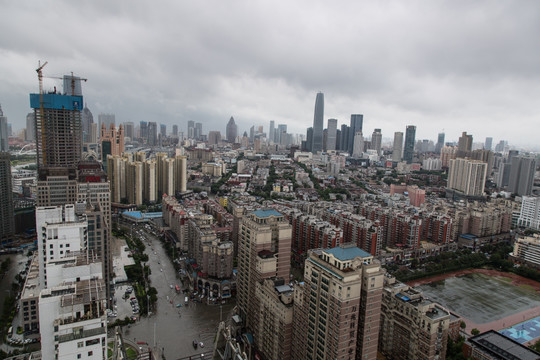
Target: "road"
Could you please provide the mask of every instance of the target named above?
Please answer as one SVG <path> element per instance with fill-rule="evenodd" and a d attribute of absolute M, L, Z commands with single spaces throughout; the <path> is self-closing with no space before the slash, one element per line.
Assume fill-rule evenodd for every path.
<path fill-rule="evenodd" d="M 166 359 L 171 360 L 202 353 L 210 353 L 212 349 L 212 344 L 220 318 L 220 312 L 224 320 L 230 318 L 230 314 L 234 306 L 234 302 L 221 305 L 207 305 L 190 301 L 188 306 L 184 305 L 184 294 L 175 294 L 174 285 L 178 284 L 182 286 L 180 279 L 175 272 L 173 265 L 167 256 L 159 240 L 150 234 L 146 233 L 148 240 L 144 242 L 147 246 L 145 251 L 149 257 L 148 265 L 151 269 L 150 282 L 158 291 L 158 299 L 156 312 L 148 317 L 143 317 L 136 323 L 124 329 L 124 336 L 135 341 L 145 341 L 152 347 L 163 349 Z M 204 348 L 199 347 L 195 350 L 192 344 L 194 340 L 204 343 Z M 179 303 L 183 304 L 179 309 L 175 306 Z M 169 286 L 173 284 L 173 290 Z"/>

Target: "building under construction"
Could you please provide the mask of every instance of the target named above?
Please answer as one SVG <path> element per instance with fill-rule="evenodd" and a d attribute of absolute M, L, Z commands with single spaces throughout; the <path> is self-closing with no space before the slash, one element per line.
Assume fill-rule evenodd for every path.
<path fill-rule="evenodd" d="M 83 99 L 80 82 L 81 78 L 70 75 L 64 75 L 64 93 L 57 92 L 55 88 L 52 92 L 44 93 L 40 82 L 40 94 L 30 94 L 30 104 L 35 113 L 35 127 L 38 169 L 41 170 L 48 167 L 75 167 L 81 158 L 82 148 L 82 135 L 81 112 L 83 108 Z"/>

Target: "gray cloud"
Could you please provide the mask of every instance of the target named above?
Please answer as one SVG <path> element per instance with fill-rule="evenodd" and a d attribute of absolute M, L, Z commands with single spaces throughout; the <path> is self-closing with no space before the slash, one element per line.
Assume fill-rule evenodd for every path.
<path fill-rule="evenodd" d="M 536 136 L 540 111 L 540 69 L 540 49 L 537 45 L 537 36 L 540 32 L 540 3 L 533 1 L 439 1 L 416 1 L 342 2 L 335 4 L 319 1 L 300 1 L 283 4 L 259 1 L 152 2 L 138 1 L 92 1 L 76 2 L 51 0 L 39 2 L 2 2 L 3 19 L 0 26 L 0 99 L 4 112 L 15 128 L 24 128 L 24 117 L 29 110 L 28 93 L 37 91 L 36 67 L 38 59 L 50 61 L 44 73 L 53 77 L 72 71 L 90 80 L 84 86 L 85 100 L 94 114 L 113 111 L 119 121 L 153 120 L 185 128 L 187 120 L 203 121 L 205 130 L 224 130 L 226 121 L 233 114 L 242 131 L 254 124 L 268 126 L 269 119 L 288 124 L 291 132 L 303 132 L 312 122 L 316 91 L 325 92 L 325 118 L 333 117 L 347 124 L 351 113 L 363 113 L 366 134 L 379 126 L 387 137 L 411 124 L 417 125 L 418 138 L 434 138 L 444 127 L 448 140 L 456 139 L 463 130 L 472 133 L 476 142 L 490 136 L 519 145 L 537 144 Z M 45 84 L 50 87 L 61 84 L 47 78 Z"/>

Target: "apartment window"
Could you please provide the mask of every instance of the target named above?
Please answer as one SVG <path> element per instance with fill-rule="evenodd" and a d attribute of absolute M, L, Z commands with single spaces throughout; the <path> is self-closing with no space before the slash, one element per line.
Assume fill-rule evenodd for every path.
<path fill-rule="evenodd" d="M 78 342 L 77 345 L 78 348 L 80 348 L 84 346 L 84 342 Z"/>
<path fill-rule="evenodd" d="M 81 354 L 77 354 L 77 359 L 81 359 Z"/>
<path fill-rule="evenodd" d="M 88 354 L 88 356 L 93 356 L 93 351 L 89 351 Z"/>

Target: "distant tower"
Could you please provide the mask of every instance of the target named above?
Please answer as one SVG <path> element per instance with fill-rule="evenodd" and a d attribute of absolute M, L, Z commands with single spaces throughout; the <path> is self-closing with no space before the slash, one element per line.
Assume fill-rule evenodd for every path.
<path fill-rule="evenodd" d="M 9 152 L 8 136 L 9 138 L 8 129 L 7 117 L 3 116 L 3 112 L 0 104 L 0 151 L 3 152 Z"/>
<path fill-rule="evenodd" d="M 172 136 L 174 137 L 178 137 L 178 124 L 177 126 L 176 124 L 172 126 Z"/>
<path fill-rule="evenodd" d="M 156 146 L 157 144 L 157 123 L 155 122 L 149 122 L 148 125 L 148 135 L 147 144 L 151 146 Z"/>
<path fill-rule="evenodd" d="M 327 137 L 326 150 L 336 150 L 336 144 L 337 124 L 337 119 L 328 119 L 327 132 Z"/>
<path fill-rule="evenodd" d="M 90 137 L 92 130 L 92 124 L 94 123 L 93 116 L 89 108 L 88 108 L 86 104 L 84 108 L 83 108 L 81 116 L 83 136 L 83 142 L 88 143 L 92 141 L 90 141 Z"/>
<path fill-rule="evenodd" d="M 83 99 L 82 95 L 64 95 L 56 93 L 30 94 L 30 104 L 35 112 L 36 146 L 38 170 L 47 167 L 59 167 L 74 168 L 81 159 L 82 151 L 82 133 L 81 114 L 83 103 Z M 73 86 L 80 89 L 80 78 L 69 76 L 77 85 Z M 64 89 L 65 92 L 71 89 Z"/>
<path fill-rule="evenodd" d="M 472 150 L 473 139 L 473 135 L 468 135 L 467 132 L 463 132 L 461 137 L 459 138 L 458 143 L 458 148 L 457 157 L 465 157 L 469 155 Z"/>
<path fill-rule="evenodd" d="M 532 157 L 520 156 L 514 156 L 511 160 L 511 167 L 508 187 L 507 190 L 520 196 L 531 195 L 534 182 L 534 176 L 536 168 L 536 159 Z"/>
<path fill-rule="evenodd" d="M 354 145 L 354 138 L 359 130 L 361 133 L 363 130 L 363 115 L 361 114 L 351 114 L 350 125 L 348 131 L 348 150 L 349 154 L 353 155 Z"/>
<path fill-rule="evenodd" d="M 355 135 L 353 144 L 354 144 L 352 156 L 358 158 L 362 156 L 364 149 L 364 142 L 363 135 L 361 131 L 357 131 Z"/>
<path fill-rule="evenodd" d="M 441 150 L 444 145 L 445 137 L 445 133 L 439 133 L 438 136 L 438 140 L 436 145 L 435 152 L 438 154 L 440 154 Z"/>
<path fill-rule="evenodd" d="M 486 150 L 490 150 L 492 149 L 492 145 L 493 139 L 492 137 L 486 137 L 484 149 Z"/>
<path fill-rule="evenodd" d="M 392 161 L 398 162 L 401 161 L 402 154 L 403 150 L 403 132 L 395 132 L 394 137 L 393 149 L 392 156 Z"/>
<path fill-rule="evenodd" d="M 226 137 L 228 142 L 230 143 L 234 143 L 237 136 L 237 126 L 233 117 L 231 116 L 230 120 L 229 121 L 226 126 Z"/>
<path fill-rule="evenodd" d="M 5 242 L 9 242 L 13 241 L 12 234 L 13 236 L 15 230 L 14 221 L 13 199 L 12 196 L 13 193 L 12 186 L 10 156 L 9 152 L 0 152 L 0 241 Z"/>
<path fill-rule="evenodd" d="M 276 121 L 272 120 L 270 122 L 269 128 L 268 141 L 271 143 L 275 142 L 275 136 L 274 138 L 275 130 L 275 122 Z"/>
<path fill-rule="evenodd" d="M 134 131 L 134 123 L 132 122 L 124 122 L 123 126 L 124 130 L 124 136 L 132 141 L 133 141 L 135 136 Z"/>
<path fill-rule="evenodd" d="M 162 138 L 164 138 L 168 135 L 167 134 L 166 124 L 160 124 L 160 134 Z"/>
<path fill-rule="evenodd" d="M 382 135 L 381 129 L 375 129 L 372 135 L 371 146 L 372 149 L 377 151 L 377 155 L 381 155 Z"/>
<path fill-rule="evenodd" d="M 412 125 L 408 125 L 406 128 L 405 142 L 404 147 L 403 160 L 407 162 L 408 164 L 412 163 L 414 152 L 415 138 L 416 126 Z"/>
<path fill-rule="evenodd" d="M 323 133 L 324 119 L 323 121 L 324 113 L 324 95 L 322 92 L 318 92 L 316 97 L 314 117 L 313 126 L 313 139 L 311 149 L 311 153 L 316 153 L 323 150 Z"/>

